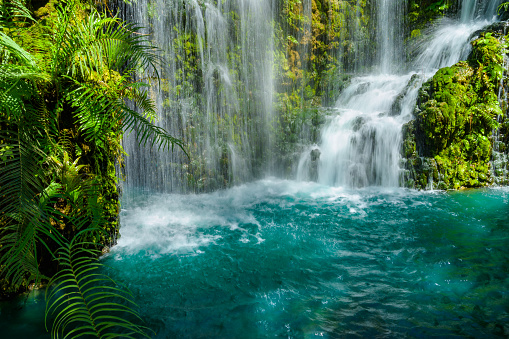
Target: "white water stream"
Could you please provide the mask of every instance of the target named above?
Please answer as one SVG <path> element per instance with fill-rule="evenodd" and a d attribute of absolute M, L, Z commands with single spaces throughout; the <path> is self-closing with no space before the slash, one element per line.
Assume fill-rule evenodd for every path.
<path fill-rule="evenodd" d="M 254 160 L 264 157 L 266 163 L 271 163 L 266 155 L 270 155 L 273 142 L 271 127 L 273 108 L 273 61 L 274 55 L 273 0 L 184 0 L 180 1 L 156 0 L 138 0 L 131 5 L 123 7 L 123 16 L 145 28 L 153 40 L 163 61 L 160 68 L 161 82 L 151 83 L 151 95 L 155 100 L 159 117 L 156 123 L 171 135 L 184 140 L 189 157 L 178 149 L 172 151 L 140 146 L 134 135 L 125 139 L 124 148 L 130 156 L 126 158 L 127 187 L 143 187 L 158 191 L 184 192 L 216 189 L 250 180 L 262 166 L 253 165 Z"/>
<path fill-rule="evenodd" d="M 354 78 L 349 87 L 342 92 L 336 104 L 337 115 L 331 116 L 321 133 L 320 143 L 306 150 L 302 155 L 298 165 L 297 176 L 299 180 L 312 180 L 316 158 L 319 156 L 317 174 L 317 181 L 326 185 L 360 187 L 373 185 L 394 187 L 399 185 L 400 171 L 402 126 L 413 118 L 412 114 L 420 86 L 440 68 L 452 65 L 458 61 L 466 59 L 471 48 L 470 41 L 475 32 L 496 20 L 496 10 L 501 1 L 497 0 L 479 2 L 475 0 L 463 0 L 460 18 L 446 20 L 430 34 L 431 38 L 423 42 L 417 47 L 419 55 L 410 67 L 402 62 L 400 41 L 395 35 L 400 33 L 399 24 L 390 23 L 402 15 L 389 16 L 387 14 L 397 10 L 397 0 L 385 0 L 378 2 L 380 17 L 388 26 L 378 25 L 383 32 L 379 41 L 381 59 L 377 72 L 371 75 Z M 409 68 L 409 73 L 400 72 Z"/>

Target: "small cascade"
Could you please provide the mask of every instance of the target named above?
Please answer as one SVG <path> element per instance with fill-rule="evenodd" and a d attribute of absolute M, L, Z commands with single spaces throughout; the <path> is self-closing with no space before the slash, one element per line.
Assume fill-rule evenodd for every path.
<path fill-rule="evenodd" d="M 403 92 L 410 79 L 411 75 L 402 76 L 394 75 L 378 75 L 353 79 L 352 83 L 341 95 L 338 101 L 338 115 L 332 118 L 328 125 L 322 130 L 322 142 L 320 146 L 321 153 L 318 174 L 318 181 L 327 185 L 361 187 L 370 185 L 397 186 L 398 182 L 398 164 L 400 136 L 400 132 L 402 122 L 409 119 L 410 110 L 403 116 L 398 112 L 391 112 L 391 108 L 399 94 Z"/>
<path fill-rule="evenodd" d="M 431 35 L 431 39 L 424 41 L 417 48 L 419 55 L 413 65 L 405 65 L 400 57 L 396 56 L 405 54 L 400 50 L 402 43 L 395 35 L 401 35 L 402 23 L 397 21 L 403 16 L 398 11 L 398 0 L 383 0 L 378 2 L 379 22 L 378 27 L 381 32 L 378 41 L 381 58 L 378 73 L 353 79 L 349 87 L 342 92 L 336 105 L 337 115 L 331 116 L 328 123 L 322 130 L 320 143 L 313 148 L 313 152 L 319 155 L 319 160 L 312 162 L 309 149 L 302 154 L 298 169 L 297 178 L 307 180 L 313 179 L 313 166 L 317 168 L 317 181 L 328 185 L 358 187 L 374 185 L 395 187 L 399 185 L 401 171 L 400 166 L 401 159 L 400 154 L 402 126 L 411 119 L 418 92 L 423 82 L 433 75 L 439 68 L 450 66 L 460 60 L 466 59 L 470 50 L 470 42 L 473 33 L 496 20 L 496 9 L 501 2 L 497 0 L 480 2 L 473 0 L 463 0 L 460 18 L 456 20 L 445 20 Z M 411 70 L 408 74 L 397 74 L 409 66 Z"/>
<path fill-rule="evenodd" d="M 507 70 L 509 67 L 509 58 L 504 53 L 504 70 L 505 68 L 504 76 L 500 81 L 498 97 L 504 116 L 498 116 L 497 120 L 500 125 L 498 129 L 494 130 L 492 134 L 493 144 L 491 163 L 491 171 L 496 185 L 509 185 L 509 153 L 506 147 L 509 139 L 509 131 L 507 127 L 503 125 L 504 120 L 507 119 L 507 104 L 509 99 L 508 94 L 509 87 L 507 83 Z M 508 27 L 506 23 L 504 27 L 504 37 L 507 33 Z"/>

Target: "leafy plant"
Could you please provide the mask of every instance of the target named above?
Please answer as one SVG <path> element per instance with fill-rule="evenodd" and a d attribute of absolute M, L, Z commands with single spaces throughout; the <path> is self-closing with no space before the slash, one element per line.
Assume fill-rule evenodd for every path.
<path fill-rule="evenodd" d="M 155 108 L 146 91 L 141 90 L 148 85 L 131 80 L 134 71 L 152 71 L 158 77 L 156 65 L 160 62 L 154 53 L 154 49 L 148 42 L 143 35 L 135 34 L 140 28 L 132 24 L 125 23 L 116 17 L 104 17 L 92 8 L 87 20 L 76 22 L 74 12 L 79 12 L 81 4 L 70 0 L 67 6 L 58 8 L 57 26 L 62 28 L 53 52 L 52 73 L 61 75 L 61 104 L 70 104 L 74 109 L 74 115 L 87 140 L 103 146 L 105 132 L 113 128 L 130 130 L 134 128 L 142 144 L 151 139 L 151 143 L 167 148 L 177 145 L 183 147 L 182 141 L 168 135 L 162 128 L 152 125 L 156 117 Z M 142 113 L 130 108 L 126 101 L 131 100 Z"/>
<path fill-rule="evenodd" d="M 147 327 L 136 325 L 126 319 L 130 316 L 141 320 L 139 314 L 132 308 L 136 306 L 133 296 L 128 290 L 121 288 L 109 277 L 101 273 L 102 266 L 96 258 L 100 253 L 94 248 L 96 244 L 92 243 L 80 242 L 75 243 L 73 239 L 68 245 L 61 247 L 57 253 L 59 263 L 62 268 L 50 283 L 51 287 L 46 294 L 46 323 L 54 316 L 51 333 L 53 338 L 58 338 L 67 332 L 67 336 L 77 337 L 89 335 L 101 338 L 116 338 L 120 336 L 133 339 L 136 334 L 147 338 Z"/>
<path fill-rule="evenodd" d="M 153 124 L 156 118 L 155 107 L 146 89 L 148 85 L 136 80 L 132 74 L 141 72 L 157 80 L 157 58 L 145 36 L 137 33 L 139 27 L 99 12 L 91 1 L 68 0 L 59 2 L 55 10 L 45 10 L 45 20 L 35 21 L 23 0 L 0 1 L 0 274 L 3 281 L 8 281 L 10 290 L 17 291 L 31 283 L 37 284 L 44 280 L 57 284 L 49 293 L 48 313 L 56 316 L 52 333 L 53 337 L 75 337 L 90 334 L 105 338 L 117 336 L 114 331 L 129 337 L 145 335 L 145 329 L 114 315 L 121 311 L 133 314 L 131 296 L 112 284 L 106 284 L 109 278 L 99 275 L 98 251 L 116 231 L 114 225 L 118 207 L 114 161 L 123 153 L 120 141 L 125 131 L 134 130 L 140 143 L 150 143 L 166 149 L 183 146 L 182 142 Z M 127 303 L 105 300 L 119 298 Z"/>

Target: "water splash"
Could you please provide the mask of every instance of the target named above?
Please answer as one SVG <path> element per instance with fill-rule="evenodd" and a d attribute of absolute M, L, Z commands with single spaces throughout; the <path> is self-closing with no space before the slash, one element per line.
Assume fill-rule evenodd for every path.
<path fill-rule="evenodd" d="M 396 98 L 403 90 L 407 84 L 411 75 L 403 76 L 379 75 L 354 79 L 352 83 L 341 95 L 338 101 L 339 115 L 332 117 L 330 122 L 322 131 L 322 142 L 320 146 L 321 153 L 318 174 L 318 181 L 323 184 L 338 186 L 345 186 L 361 187 L 370 185 L 387 186 L 398 186 L 398 164 L 401 120 L 410 118 L 391 114 L 391 108 Z"/>

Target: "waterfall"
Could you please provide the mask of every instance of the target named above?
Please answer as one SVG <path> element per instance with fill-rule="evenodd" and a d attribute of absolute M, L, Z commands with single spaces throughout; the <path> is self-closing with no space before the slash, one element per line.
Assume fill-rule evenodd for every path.
<path fill-rule="evenodd" d="M 404 53 L 402 48 L 404 43 L 403 38 L 403 19 L 405 15 L 405 5 L 403 1 L 385 0 L 378 0 L 377 17 L 378 47 L 379 51 L 378 58 L 381 73 L 393 73 L 397 71 L 399 66 L 403 63 L 403 57 Z"/>
<path fill-rule="evenodd" d="M 460 15 L 460 23 L 466 23 L 471 22 L 475 20 L 493 20 L 497 13 L 497 8 L 503 1 L 468 0 L 463 0 Z"/>
<path fill-rule="evenodd" d="M 124 145 L 127 154 L 125 168 L 128 186 L 179 192 L 207 190 L 220 188 L 260 176 L 265 165 L 256 160 L 263 158 L 269 164 L 273 137 L 271 133 L 272 114 L 274 35 L 272 22 L 274 14 L 271 0 L 186 0 L 182 1 L 160 0 L 140 0 L 129 6 L 123 6 L 124 17 L 143 26 L 153 39 L 163 60 L 159 73 L 161 77 L 160 83 L 151 82 L 150 95 L 155 100 L 159 116 L 157 124 L 175 137 L 183 139 L 187 146 L 188 157 L 180 149 L 168 150 L 139 146 L 133 135 L 126 138 Z"/>
<path fill-rule="evenodd" d="M 273 0 L 139 0 L 130 6 L 122 5 L 124 19 L 139 23 L 152 38 L 163 61 L 159 69 L 160 81 L 154 81 L 147 75 L 137 75 L 150 84 L 150 96 L 155 100 L 158 117 L 156 124 L 186 143 L 187 156 L 181 149 L 169 150 L 140 146 L 133 134 L 124 139 L 124 148 L 127 153 L 125 168 L 127 186 L 163 191 L 196 192 L 223 188 L 278 172 L 277 163 L 281 150 L 275 136 L 282 113 L 274 110 L 276 91 L 298 86 L 298 81 L 275 84 L 275 70 L 281 54 L 292 53 L 294 64 L 278 66 L 286 72 L 295 67 L 308 74 L 292 73 L 295 79 L 312 74 L 312 25 L 316 3 L 309 0 L 299 2 L 302 27 L 294 28 L 295 49 L 289 52 L 278 39 L 281 27 L 276 25 L 281 4 Z M 376 0 L 370 6 L 375 22 L 360 21 L 362 7 L 358 5 L 355 19 L 346 16 L 347 9 L 337 17 L 343 19 L 336 48 L 326 52 L 338 57 L 340 67 L 347 71 L 362 72 L 370 70 L 373 74 L 354 77 L 347 88 L 342 89 L 334 108 L 328 111 L 327 121 L 321 132 L 318 144 L 307 147 L 296 164 L 298 180 L 316 180 L 324 184 L 360 187 L 372 185 L 397 186 L 400 180 L 400 159 L 401 126 L 410 120 L 420 85 L 440 68 L 451 65 L 469 55 L 471 35 L 495 19 L 497 7 L 502 1 L 463 0 L 456 18 L 445 19 L 412 50 L 417 56 L 413 62 L 406 62 L 404 57 L 409 51 L 403 40 L 406 3 L 399 0 Z M 344 59 L 344 55 L 355 56 L 355 60 Z M 299 95 L 304 96 L 303 86 Z"/>
<path fill-rule="evenodd" d="M 499 128 L 494 130 L 492 134 L 493 144 L 491 159 L 491 169 L 494 180 L 497 185 L 509 185 L 509 156 L 505 146 L 507 143 L 509 136 L 507 132 L 507 128 L 505 128 L 501 125 Z M 507 115 L 507 103 L 509 99 L 508 94 L 507 74 L 507 70 L 509 67 L 509 58 L 504 53 L 504 76 L 500 81 L 498 96 L 501 108 L 505 111 L 505 115 Z M 505 116 L 498 116 L 497 119 L 500 125 L 503 121 Z M 505 23 L 504 32 L 506 36 L 508 27 Z M 504 37 L 504 42 L 508 41 Z"/>
<path fill-rule="evenodd" d="M 495 20 L 497 7 L 501 2 L 497 0 L 489 1 L 463 0 L 460 18 L 446 20 L 431 34 L 431 38 L 425 41 L 419 46 L 416 61 L 408 65 L 403 62 L 403 54 L 401 37 L 402 17 L 397 0 L 381 0 L 377 2 L 378 20 L 378 30 L 379 70 L 373 75 L 354 78 L 349 87 L 342 92 L 336 104 L 336 114 L 329 117 L 329 121 L 322 130 L 320 143 L 312 148 L 318 163 L 314 166 L 309 149 L 302 154 L 297 171 L 297 177 L 302 180 L 313 180 L 313 173 L 317 171 L 317 181 L 327 185 L 359 187 L 374 185 L 394 187 L 399 185 L 401 158 L 400 154 L 402 126 L 412 118 L 412 112 L 416 102 L 418 91 L 422 83 L 429 78 L 441 67 L 450 66 L 456 62 L 467 57 L 470 50 L 470 40 L 473 33 Z M 411 69 L 407 74 L 398 74 L 400 70 Z"/>

